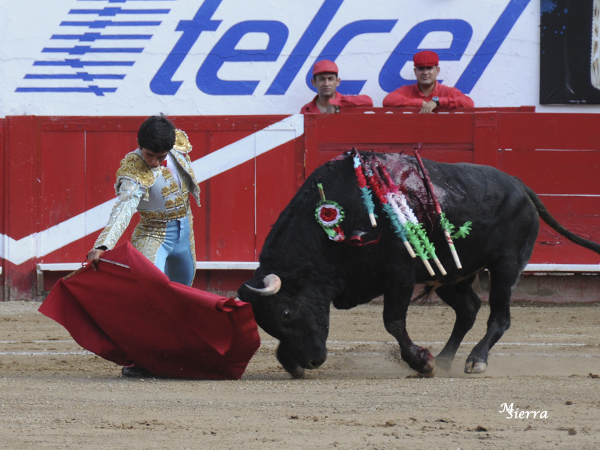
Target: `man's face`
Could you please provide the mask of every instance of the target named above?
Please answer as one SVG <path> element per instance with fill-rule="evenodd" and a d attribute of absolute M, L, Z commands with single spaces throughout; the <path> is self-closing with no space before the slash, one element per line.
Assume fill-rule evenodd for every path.
<path fill-rule="evenodd" d="M 424 86 L 430 86 L 435 83 L 440 70 L 439 66 L 429 66 L 425 67 L 415 67 L 414 70 L 417 80 L 418 84 Z"/>
<path fill-rule="evenodd" d="M 159 166 L 165 159 L 170 151 L 168 151 L 161 153 L 156 153 L 152 151 L 145 148 L 140 148 L 144 160 L 150 167 L 155 168 Z"/>
<path fill-rule="evenodd" d="M 312 84 L 317 90 L 320 97 L 327 98 L 334 98 L 335 96 L 336 90 L 339 85 L 341 81 L 335 73 L 320 73 L 311 79 Z"/>

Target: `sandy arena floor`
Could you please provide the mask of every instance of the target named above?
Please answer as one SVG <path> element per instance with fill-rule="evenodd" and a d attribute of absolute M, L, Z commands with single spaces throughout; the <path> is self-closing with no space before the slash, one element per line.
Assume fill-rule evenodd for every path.
<path fill-rule="evenodd" d="M 0 449 L 53 449 L 57 448 L 114 449 L 412 449 L 600 449 L 600 305 L 565 307 L 512 307 L 512 327 L 492 351 L 486 375 L 464 375 L 461 368 L 472 346 L 483 335 L 489 309 L 483 306 L 474 329 L 467 336 L 451 373 L 428 379 L 410 378 L 411 370 L 398 359 L 397 347 L 382 325 L 382 303 L 374 303 L 347 311 L 333 311 L 329 341 L 329 358 L 322 368 L 308 372 L 305 380 L 294 380 L 279 366 L 274 354 L 277 342 L 261 331 L 262 344 L 241 381 L 194 381 L 120 378 L 120 368 L 80 349 L 63 328 L 36 311 L 40 303 L 0 302 Z M 413 340 L 437 353 L 449 335 L 454 316 L 450 308 L 440 305 L 413 305 L 409 311 L 409 331 Z M 507 418 L 508 412 L 499 412 L 505 403 L 520 411 L 540 411 L 535 418 Z M 538 417 L 545 410 L 547 418 Z"/>

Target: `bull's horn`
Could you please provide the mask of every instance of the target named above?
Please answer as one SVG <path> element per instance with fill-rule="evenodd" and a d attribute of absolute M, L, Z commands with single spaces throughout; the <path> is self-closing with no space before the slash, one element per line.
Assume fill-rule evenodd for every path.
<path fill-rule="evenodd" d="M 261 289 L 256 288 L 246 285 L 250 290 L 262 296 L 269 296 L 274 295 L 280 290 L 281 286 L 281 279 L 277 275 L 273 274 L 268 274 L 270 275 L 265 276 L 263 280 L 265 287 Z"/>

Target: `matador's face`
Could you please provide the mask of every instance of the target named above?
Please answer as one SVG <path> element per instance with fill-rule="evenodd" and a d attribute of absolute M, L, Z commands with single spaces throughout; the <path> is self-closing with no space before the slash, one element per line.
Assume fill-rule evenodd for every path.
<path fill-rule="evenodd" d="M 162 152 L 154 152 L 145 148 L 140 148 L 143 157 L 145 161 L 150 167 L 155 168 L 161 165 L 161 164 L 165 159 L 170 151 Z"/>

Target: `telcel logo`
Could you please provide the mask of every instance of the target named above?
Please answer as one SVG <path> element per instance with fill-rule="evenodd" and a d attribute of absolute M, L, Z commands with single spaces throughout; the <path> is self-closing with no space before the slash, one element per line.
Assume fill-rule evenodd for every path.
<path fill-rule="evenodd" d="M 219 79 L 217 73 L 225 62 L 273 62 L 277 60 L 288 38 L 289 30 L 284 23 L 277 21 L 250 20 L 237 23 L 227 30 L 208 55 L 197 72 L 196 85 L 202 92 L 212 95 L 252 95 L 260 81 L 254 80 L 235 81 Z M 418 47 L 430 32 L 450 32 L 453 38 L 450 47 L 442 49 L 429 48 L 439 54 L 440 60 L 451 61 L 460 60 L 473 34 L 473 29 L 468 22 L 458 19 L 437 19 L 417 23 L 394 48 L 379 74 L 379 84 L 384 91 L 390 92 L 400 86 L 415 82 L 401 77 L 400 72 L 415 52 L 426 49 Z M 175 30 L 183 34 L 149 84 L 152 92 L 161 95 L 175 95 L 182 83 L 172 79 L 175 74 L 202 32 L 215 32 L 222 22 L 211 18 L 223 0 L 205 0 L 192 20 L 181 20 Z M 267 90 L 265 95 L 284 95 L 336 14 L 344 0 L 325 0 Z M 483 73 L 530 0 L 510 0 L 455 85 L 461 91 L 469 93 Z M 398 20 L 359 20 L 346 25 L 336 32 L 317 58 L 335 60 L 352 39 L 362 34 L 373 33 L 389 33 Z M 247 33 L 266 33 L 269 38 L 267 48 L 258 50 L 236 50 L 236 46 Z M 343 80 L 339 89 L 342 94 L 358 95 L 367 80 Z M 306 75 L 306 85 L 314 90 L 310 82 L 310 71 Z"/>

